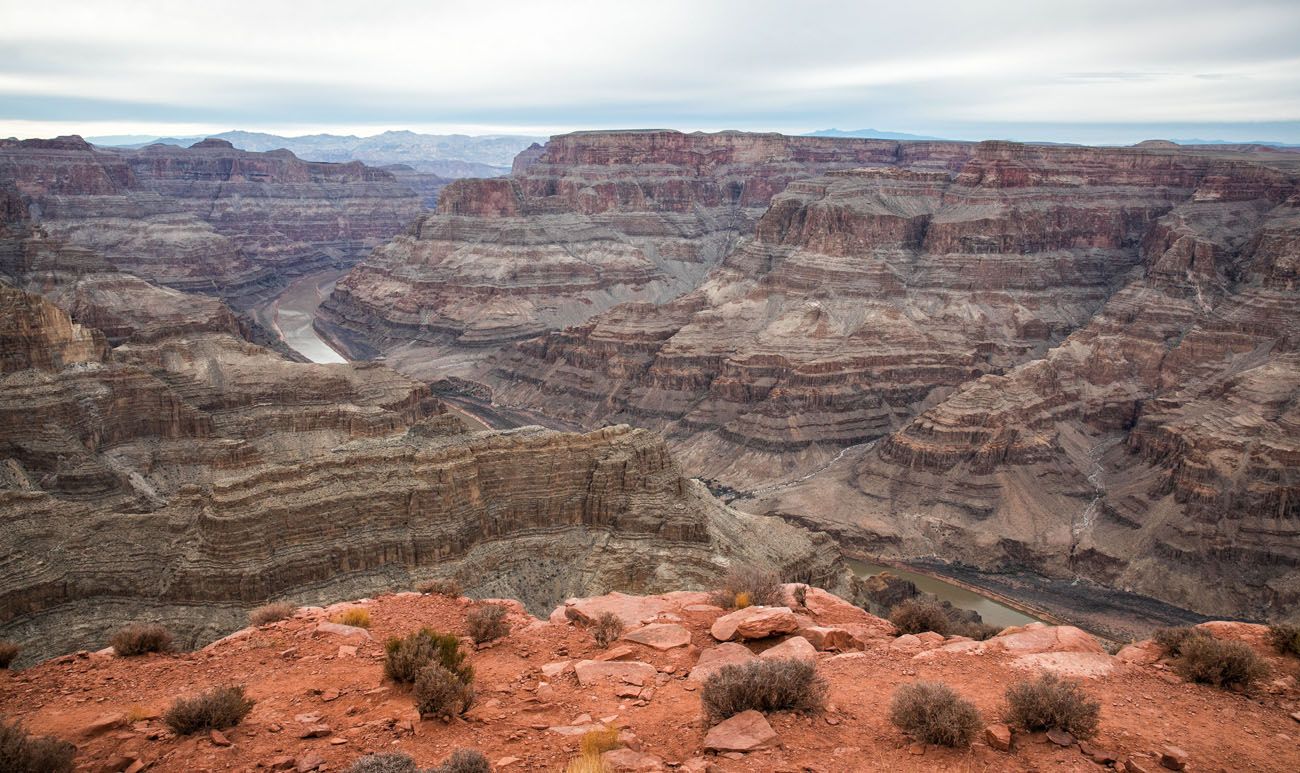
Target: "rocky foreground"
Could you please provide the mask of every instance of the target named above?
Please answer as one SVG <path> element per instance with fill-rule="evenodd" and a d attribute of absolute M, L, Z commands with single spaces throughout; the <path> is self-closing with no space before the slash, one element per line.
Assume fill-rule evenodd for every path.
<path fill-rule="evenodd" d="M 1244 694 L 1180 682 L 1152 642 L 1138 643 L 1111 657 L 1094 638 L 1076 628 L 1035 625 L 1010 629 L 984 642 L 932 634 L 897 636 L 893 626 L 820 589 L 809 588 L 802 606 L 786 585 L 786 605 L 724 612 L 704 592 L 570 599 L 540 620 L 508 600 L 510 634 L 471 653 L 478 698 L 463 719 L 421 720 L 406 691 L 382 678 L 383 642 L 425 626 L 464 635 L 470 599 L 405 592 L 323 608 L 300 608 L 293 618 L 235 632 L 195 653 L 122 658 L 106 651 L 68 655 L 16 673 L 0 671 L 0 715 L 21 720 L 34 732 L 58 735 L 77 744 L 79 769 L 100 771 L 342 770 L 366 753 L 402 751 L 429 767 L 463 746 L 482 750 L 497 770 L 564 770 L 586 732 L 617 726 L 623 748 L 603 755 L 610 771 L 747 771 L 1002 770 L 1293 770 L 1300 766 L 1300 692 L 1295 681 L 1300 665 L 1267 649 L 1260 625 L 1212 623 L 1202 627 L 1218 638 L 1245 641 L 1270 663 L 1272 675 Z M 826 711 L 812 715 L 750 712 L 716 724 L 705 720 L 699 695 L 702 681 L 723 664 L 777 656 L 812 660 L 831 686 Z M 1101 705 L 1100 734 L 1086 742 L 1054 734 L 1010 732 L 1000 723 L 1002 695 L 1007 684 L 1045 669 L 1077 678 Z M 896 687 L 919 680 L 943 681 L 975 703 L 988 727 L 970 748 L 954 749 L 915 743 L 888 721 L 888 704 Z M 221 732 L 177 737 L 158 719 L 176 697 L 230 682 L 245 685 L 256 704 L 242 724 Z M 626 624 L 624 636 L 606 649 L 597 648 L 587 627 L 600 612 L 612 612 Z M 369 611 L 369 629 L 331 623 L 340 613 L 359 607 Z"/>

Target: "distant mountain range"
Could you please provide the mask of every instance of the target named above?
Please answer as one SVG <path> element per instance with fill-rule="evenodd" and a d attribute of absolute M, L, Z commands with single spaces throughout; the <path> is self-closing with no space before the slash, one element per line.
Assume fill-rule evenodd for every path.
<path fill-rule="evenodd" d="M 369 137 L 322 134 L 289 137 L 257 132 L 229 131 L 217 134 L 188 137 L 153 137 L 134 135 L 91 137 L 87 140 L 96 145 L 122 147 L 143 147 L 154 143 L 188 146 L 208 136 L 224 139 L 239 149 L 261 152 L 284 148 L 305 160 L 334 162 L 359 161 L 376 166 L 404 164 L 419 172 L 437 175 L 445 178 L 486 177 L 508 174 L 515 155 L 535 142 L 546 143 L 546 137 L 506 135 L 479 136 L 422 134 L 409 131 L 391 131 Z"/>

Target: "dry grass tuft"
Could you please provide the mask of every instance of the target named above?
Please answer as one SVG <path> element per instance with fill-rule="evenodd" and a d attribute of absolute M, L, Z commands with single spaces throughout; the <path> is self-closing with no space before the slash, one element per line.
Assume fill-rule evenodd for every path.
<path fill-rule="evenodd" d="M 371 616 L 369 610 L 363 607 L 353 607 L 337 615 L 333 618 L 333 622 L 346 625 L 363 628 L 369 628 L 371 624 Z"/>
<path fill-rule="evenodd" d="M 1008 724 L 1031 732 L 1058 729 L 1063 730 L 1080 739 L 1090 738 L 1097 734 L 1100 712 L 1100 703 L 1090 698 L 1079 681 L 1064 678 L 1049 672 L 1044 672 L 1035 680 L 1017 682 L 1006 690 L 1007 710 L 1005 718 Z"/>
<path fill-rule="evenodd" d="M 728 665 L 710 675 L 701 690 L 701 699 L 710 720 L 717 721 L 747 710 L 753 709 L 764 712 L 786 710 L 813 712 L 819 711 L 824 707 L 829 685 L 817 673 L 815 664 L 795 659 L 774 659 Z"/>
<path fill-rule="evenodd" d="M 602 612 L 597 617 L 591 628 L 592 635 L 597 645 L 602 648 L 606 648 L 620 637 L 624 631 L 625 626 L 621 619 L 611 612 Z"/>
<path fill-rule="evenodd" d="M 32 736 L 19 724 L 0 721 L 0 770 L 16 773 L 71 773 L 74 769 L 75 747 L 70 743 L 51 736 Z"/>
<path fill-rule="evenodd" d="M 249 612 L 249 621 L 254 626 L 260 626 L 292 617 L 296 610 L 295 606 L 286 602 L 273 602 L 256 608 Z"/>
<path fill-rule="evenodd" d="M 173 638 L 169 630 L 162 625 L 137 623 L 125 626 L 112 636 L 110 642 L 116 653 L 121 656 L 136 656 L 154 652 L 169 652 L 172 646 Z"/>
<path fill-rule="evenodd" d="M 493 604 L 482 604 L 471 610 L 466 617 L 466 622 L 470 636 L 476 644 L 480 644 L 506 636 L 510 630 L 509 624 L 506 620 L 507 610 L 504 606 Z"/>
<path fill-rule="evenodd" d="M 973 704 L 942 683 L 914 682 L 900 687 L 895 691 L 890 708 L 890 721 L 919 742 L 954 747 L 965 747 L 969 745 L 983 725 L 979 712 Z"/>
<path fill-rule="evenodd" d="M 225 686 L 213 688 L 196 696 L 177 699 L 163 716 L 164 721 L 177 735 L 187 735 L 204 730 L 228 728 L 237 725 L 252 709 L 255 702 L 245 696 L 244 686 Z"/>
<path fill-rule="evenodd" d="M 415 589 L 421 593 L 439 595 L 455 598 L 462 596 L 462 588 L 459 582 L 452 578 L 434 578 L 418 583 Z"/>
<path fill-rule="evenodd" d="M 598 756 L 604 753 L 618 748 L 622 745 L 619 740 L 619 730 L 617 726 L 612 725 L 602 729 L 589 731 L 582 736 L 579 747 L 581 755 L 594 755 Z"/>
<path fill-rule="evenodd" d="M 585 754 L 571 760 L 565 769 L 565 773 L 610 773 L 609 767 L 605 765 L 600 755 L 587 755 Z"/>

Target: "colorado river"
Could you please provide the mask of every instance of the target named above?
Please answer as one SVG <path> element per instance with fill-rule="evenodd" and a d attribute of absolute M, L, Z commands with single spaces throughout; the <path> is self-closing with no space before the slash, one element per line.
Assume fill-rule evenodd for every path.
<path fill-rule="evenodd" d="M 885 572 L 912 582 L 921 590 L 949 602 L 955 607 L 974 610 L 979 613 L 984 622 L 996 626 L 1014 626 L 1034 622 L 1036 618 L 967 589 L 930 576 L 890 566 L 881 565 L 848 558 L 847 563 L 854 572 L 863 578 Z"/>
<path fill-rule="evenodd" d="M 336 281 L 348 273 L 348 269 L 332 269 L 300 277 L 288 286 L 265 311 L 271 324 L 286 344 L 313 362 L 322 363 L 340 363 L 348 361 L 325 342 L 316 332 L 313 325 L 316 310 L 332 290 Z"/>

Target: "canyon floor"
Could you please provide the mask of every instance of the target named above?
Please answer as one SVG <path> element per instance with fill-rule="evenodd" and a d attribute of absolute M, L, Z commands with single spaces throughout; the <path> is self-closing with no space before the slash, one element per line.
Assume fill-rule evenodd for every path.
<path fill-rule="evenodd" d="M 853 630 L 858 650 L 816 653 L 818 671 L 830 682 L 829 709 L 821 715 L 770 714 L 780 746 L 733 757 L 706 755 L 702 748 L 707 727 L 692 670 L 702 655 L 718 647 L 709 628 L 722 611 L 702 605 L 703 592 L 570 600 L 546 621 L 533 618 L 511 603 L 512 633 L 471 655 L 479 697 L 464 719 L 420 721 L 408 694 L 382 678 L 383 640 L 426 626 L 463 635 L 470 599 L 400 592 L 327 608 L 301 608 L 294 618 L 240 631 L 195 653 L 122 658 L 106 653 L 68 655 L 16 673 L 0 671 L 0 713 L 22 721 L 34 732 L 56 734 L 77 743 L 79 770 L 123 770 L 137 759 L 153 771 L 253 770 L 286 765 L 302 770 L 343 770 L 366 752 L 404 751 L 423 766 L 435 765 L 459 747 L 481 749 L 499 770 L 561 770 L 576 753 L 583 729 L 617 724 L 641 754 L 636 770 L 790 771 L 951 770 L 971 771 L 1104 770 L 1076 747 L 1058 747 L 1041 734 L 1016 734 L 1009 753 L 978 742 L 964 751 L 914 744 L 886 719 L 894 688 L 916 680 L 943 681 L 977 704 L 986 723 L 998 722 L 1004 687 L 1038 665 L 1083 674 L 1086 688 L 1102 705 L 1100 734 L 1089 745 L 1131 763 L 1129 770 L 1159 770 L 1158 753 L 1171 744 L 1187 752 L 1188 770 L 1280 771 L 1300 769 L 1300 693 L 1295 686 L 1300 663 L 1266 654 L 1260 626 L 1211 623 L 1215 636 L 1245 639 L 1270 659 L 1273 675 L 1251 693 L 1235 693 L 1181 682 L 1145 643 L 1108 657 L 1090 636 L 1069 627 L 1010 629 L 988 643 L 895 636 L 893 626 L 815 588 L 805 609 L 796 609 L 802 624 Z M 215 739 L 206 734 L 176 738 L 158 718 L 174 698 L 227 682 L 245 684 L 256 705 L 243 723 Z M 632 624 L 664 621 L 687 629 L 690 643 L 662 650 L 623 640 L 602 651 L 575 621 L 602 609 L 611 609 Z M 639 698 L 629 696 L 642 688 L 602 677 L 581 686 L 570 663 L 613 656 L 655 667 Z M 341 608 L 366 606 L 372 622 L 369 631 L 320 625 Z M 300 738 L 304 722 L 329 727 L 322 737 Z M 769 638 L 745 643 L 755 653 L 776 645 L 781 639 Z"/>

